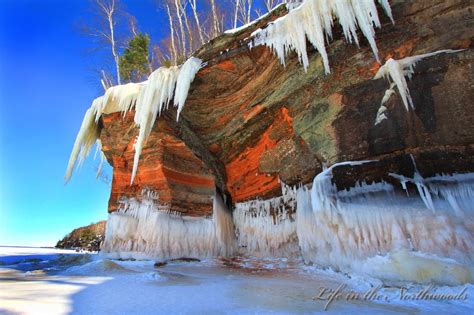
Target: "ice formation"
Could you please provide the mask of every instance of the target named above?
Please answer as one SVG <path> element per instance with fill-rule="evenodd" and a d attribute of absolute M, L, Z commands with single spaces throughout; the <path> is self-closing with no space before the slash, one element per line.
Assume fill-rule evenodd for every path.
<path fill-rule="evenodd" d="M 395 85 L 393 82 L 390 86 L 390 88 L 386 90 L 383 98 L 382 99 L 381 104 L 377 112 L 376 117 L 375 124 L 373 125 L 376 125 L 380 123 L 384 120 L 388 119 L 387 114 L 387 107 L 385 107 L 386 102 L 388 101 L 395 92 L 394 87 L 395 89 Z"/>
<path fill-rule="evenodd" d="M 311 190 L 304 187 L 298 188 L 297 195 L 296 228 L 301 253 L 305 261 L 340 270 L 361 273 L 387 280 L 406 280 L 420 282 L 436 281 L 441 283 L 458 284 L 473 281 L 474 261 L 474 240 L 472 212 L 474 208 L 474 174 L 442 175 L 422 180 L 416 173 L 412 179 L 403 178 L 405 187 L 407 182 L 413 182 L 417 186 L 419 195 L 406 196 L 398 194 L 391 184 L 385 183 L 360 184 L 348 191 L 338 191 L 332 182 L 332 170 L 342 164 L 336 164 L 316 176 Z"/>
<path fill-rule="evenodd" d="M 102 103 L 103 97 L 97 97 L 93 102 L 91 107 L 87 110 L 85 114 L 79 131 L 76 137 L 74 145 L 71 153 L 66 172 L 65 177 L 65 182 L 69 181 L 77 161 L 79 158 L 79 165 L 83 162 L 89 153 L 90 150 L 97 140 L 99 135 L 98 127 L 95 121 L 95 117 L 97 112 L 98 105 Z"/>
<path fill-rule="evenodd" d="M 270 255 L 287 255 L 293 253 L 298 250 L 296 242 L 296 225 L 294 221 L 294 215 L 296 208 L 296 189 L 289 187 L 282 183 L 282 196 L 266 200 L 253 200 L 245 202 L 236 203 L 233 215 L 239 247 L 245 249 L 244 253 L 261 256 Z"/>
<path fill-rule="evenodd" d="M 98 106 L 95 119 L 96 123 L 97 123 L 102 114 L 108 114 L 116 112 L 123 112 L 124 116 L 135 104 L 137 100 L 139 94 L 142 89 L 146 86 L 148 82 L 147 81 L 139 83 L 130 83 L 122 85 L 114 86 L 107 89 L 102 99 L 102 101 Z"/>
<path fill-rule="evenodd" d="M 194 57 L 192 57 L 186 61 L 181 68 L 180 71 L 177 82 L 176 87 L 174 99 L 174 106 L 177 107 L 177 121 L 179 118 L 179 116 L 183 108 L 188 95 L 189 90 L 190 86 L 193 81 L 196 74 L 205 64 L 203 64 L 202 60 Z"/>
<path fill-rule="evenodd" d="M 108 114 L 123 111 L 124 115 L 135 106 L 135 114 L 134 121 L 140 128 L 138 137 L 135 146 L 135 155 L 131 183 L 135 177 L 142 148 L 155 122 L 156 118 L 162 111 L 167 109 L 174 96 L 174 106 L 177 107 L 178 119 L 187 97 L 190 86 L 196 74 L 203 65 L 203 61 L 198 58 L 190 57 L 181 67 L 159 68 L 150 75 L 147 81 L 139 83 L 131 83 L 110 87 L 104 95 L 95 99 L 85 115 L 74 145 L 68 165 L 65 177 L 66 183 L 70 178 L 77 161 L 79 158 L 79 165 L 86 158 L 91 148 L 98 138 L 99 134 L 97 124 L 102 114 Z"/>
<path fill-rule="evenodd" d="M 377 61 L 379 61 L 378 51 L 375 40 L 375 33 L 374 26 L 380 28 L 381 26 L 374 0 L 355 1 L 343 0 L 306 0 L 300 5 L 289 11 L 287 15 L 279 18 L 271 23 L 264 29 L 259 29 L 252 34 L 253 40 L 250 44 L 251 47 L 262 44 L 268 46 L 277 54 L 281 63 L 285 66 L 285 56 L 292 50 L 297 52 L 299 60 L 306 70 L 309 64 L 306 43 L 306 38 L 317 49 L 321 56 L 326 73 L 330 73 L 329 62 L 325 44 L 332 38 L 332 28 L 336 18 L 343 29 L 346 40 L 350 43 L 354 42 L 358 45 L 357 29 L 359 28 L 369 43 Z M 387 0 L 381 0 L 380 3 L 393 23 L 390 5 Z"/>
<path fill-rule="evenodd" d="M 423 59 L 443 53 L 455 53 L 463 50 L 454 50 L 448 49 L 446 50 L 442 50 L 425 54 L 407 57 L 399 60 L 395 60 L 391 58 L 386 61 L 384 65 L 380 67 L 374 78 L 375 79 L 385 78 L 390 79 L 397 88 L 406 110 L 408 111 L 415 108 L 411 97 L 407 82 L 405 76 L 411 79 L 414 73 L 414 65 Z M 385 94 L 384 99 L 387 97 L 387 92 L 393 89 L 392 85 Z M 385 102 L 382 99 L 382 105 L 389 99 L 387 98 Z"/>
<path fill-rule="evenodd" d="M 212 218 L 201 218 L 180 216 L 169 211 L 165 205 L 160 205 L 156 194 L 149 194 L 140 201 L 133 199 L 123 200 L 121 208 L 116 212 L 109 214 L 106 229 L 106 235 L 102 250 L 110 257 L 118 258 L 152 259 L 161 260 L 186 257 L 201 258 L 232 255 L 235 249 L 235 238 L 232 217 L 219 195 L 214 197 Z"/>

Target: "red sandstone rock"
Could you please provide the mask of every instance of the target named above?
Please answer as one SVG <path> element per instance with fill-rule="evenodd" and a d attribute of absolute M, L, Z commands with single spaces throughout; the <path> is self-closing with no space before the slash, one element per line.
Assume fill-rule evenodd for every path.
<path fill-rule="evenodd" d="M 211 196 L 216 186 L 234 202 L 257 198 L 269 198 L 280 194 L 279 178 L 288 184 L 309 183 L 321 169 L 321 163 L 331 164 L 347 160 L 375 159 L 381 161 L 354 168 L 349 167 L 334 175 L 337 186 L 342 189 L 362 180 L 389 180 L 387 172 L 412 175 L 408 155 L 413 153 L 423 176 L 431 176 L 438 172 L 474 172 L 473 148 L 474 138 L 474 100 L 472 63 L 473 59 L 472 40 L 474 33 L 470 20 L 473 8 L 465 1 L 450 0 L 439 2 L 420 1 L 416 2 L 403 1 L 393 4 L 394 26 L 384 15 L 382 28 L 376 33 L 381 59 L 398 58 L 444 49 L 468 48 L 462 53 L 435 56 L 417 64 L 414 77 L 409 86 L 416 108 L 414 112 L 406 113 L 397 94 L 388 101 L 389 119 L 374 127 L 376 113 L 389 82 L 382 80 L 371 80 L 380 66 L 375 61 L 369 46 L 362 40 L 360 49 L 343 41 L 340 30 L 336 30 L 333 41 L 328 48 L 332 73 L 325 76 L 319 55 L 313 50 L 310 54 L 310 66 L 306 74 L 294 54 L 288 55 L 286 69 L 266 47 L 248 49 L 246 39 L 257 28 L 285 13 L 283 6 L 269 17 L 234 35 L 222 35 L 200 49 L 196 55 L 209 63 L 196 76 L 178 125 L 174 123 L 173 112 L 158 119 L 142 152 L 135 182 L 130 186 L 130 178 L 133 161 L 133 142 L 139 130 L 133 125 L 133 111 L 122 119 L 121 114 L 103 115 L 101 137 L 104 152 L 114 171 L 109 211 L 116 211 L 120 197 L 139 197 L 143 188 L 157 191 L 162 202 L 170 205 L 172 210 L 195 216 L 211 215 Z"/>

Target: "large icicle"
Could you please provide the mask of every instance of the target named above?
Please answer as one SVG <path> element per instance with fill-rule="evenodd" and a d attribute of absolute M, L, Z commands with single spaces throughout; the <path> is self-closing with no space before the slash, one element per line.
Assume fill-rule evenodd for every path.
<path fill-rule="evenodd" d="M 68 182 L 71 176 L 77 161 L 79 158 L 79 164 L 81 164 L 87 156 L 89 152 L 92 147 L 96 142 L 98 138 L 98 127 L 95 121 L 95 118 L 98 108 L 102 102 L 103 97 L 98 97 L 93 101 L 92 105 L 86 112 L 83 119 L 80 129 L 78 133 L 71 153 L 66 172 L 65 177 L 65 182 Z"/>
<path fill-rule="evenodd" d="M 174 93 L 174 106 L 178 108 L 177 120 L 179 118 L 179 114 L 183 108 L 191 84 L 196 74 L 202 66 L 202 60 L 191 56 L 182 67 L 160 68 L 152 73 L 149 78 L 146 87 L 141 91 L 137 101 L 135 117 L 135 122 L 140 128 L 138 137 L 135 146 L 135 152 L 134 161 L 131 179 L 132 184 L 137 171 L 139 158 L 144 144 L 151 131 L 157 117 L 162 111 L 167 109 Z"/>
<path fill-rule="evenodd" d="M 398 60 L 396 60 L 391 58 L 386 61 L 384 65 L 380 67 L 373 79 L 387 78 L 395 84 L 401 97 L 406 110 L 415 109 L 405 77 L 411 79 L 414 72 L 414 68 L 415 64 L 425 58 L 437 55 L 443 53 L 455 53 L 463 50 L 454 50 L 449 49 L 408 57 Z"/>
<path fill-rule="evenodd" d="M 106 230 L 106 235 L 102 251 L 109 256 L 120 258 L 153 259 L 162 260 L 186 257 L 201 258 L 233 255 L 235 248 L 235 237 L 231 215 L 219 196 L 214 197 L 213 218 L 184 217 L 170 212 L 166 206 L 160 206 L 157 194 L 149 194 L 140 201 L 132 199 L 122 201 L 122 207 L 116 212 L 109 214 Z"/>
<path fill-rule="evenodd" d="M 135 151 L 133 168 L 130 183 L 132 184 L 137 171 L 138 163 L 142 149 L 146 139 L 149 135 L 155 122 L 157 115 L 167 108 L 172 98 L 179 72 L 179 67 L 171 67 L 169 68 L 160 68 L 156 70 L 149 76 L 147 85 L 139 94 L 135 110 L 135 122 L 139 127 L 139 133 L 134 147 Z"/>
<path fill-rule="evenodd" d="M 135 115 L 134 120 L 140 129 L 135 148 L 135 153 L 131 184 L 137 172 L 138 162 L 142 148 L 151 130 L 158 115 L 167 108 L 174 95 L 174 106 L 178 108 L 177 120 L 184 106 L 190 86 L 196 74 L 203 65 L 202 60 L 191 56 L 181 67 L 159 68 L 151 74 L 148 80 L 140 83 L 131 83 L 110 87 L 103 96 L 95 99 L 91 107 L 85 114 L 81 128 L 77 136 L 71 155 L 65 177 L 67 182 L 70 178 L 77 159 L 82 162 L 85 158 L 98 136 L 97 124 L 101 115 L 117 112 L 125 113 L 135 107 Z"/>
<path fill-rule="evenodd" d="M 128 111 L 134 106 L 136 102 L 141 89 L 145 87 L 147 83 L 147 81 L 139 83 L 131 83 L 110 87 L 105 93 L 102 99 L 101 103 L 98 107 L 95 119 L 97 123 L 102 114 L 108 114 L 116 112 L 123 112 L 124 114 Z"/>
<path fill-rule="evenodd" d="M 386 280 L 395 281 L 435 282 L 446 284 L 462 284 L 473 280 L 474 260 L 474 235 L 472 213 L 474 209 L 474 174 L 441 175 L 430 178 L 423 179 L 416 175 L 412 178 L 399 178 L 403 181 L 415 183 L 418 193 L 410 196 L 397 192 L 391 184 L 387 183 L 358 184 L 349 190 L 338 191 L 332 182 L 332 170 L 342 164 L 336 164 L 316 176 L 311 191 L 302 186 L 297 192 L 296 229 L 301 252 L 305 261 L 347 272 L 361 273 Z M 354 165 L 353 161 L 344 163 Z"/>
<path fill-rule="evenodd" d="M 309 63 L 306 44 L 306 37 L 321 55 L 326 73 L 330 73 L 329 61 L 325 45 L 325 38 L 332 38 L 332 28 L 336 17 L 343 30 L 346 39 L 350 44 L 353 40 L 358 46 L 357 27 L 361 30 L 368 41 L 378 62 L 379 60 L 378 51 L 374 37 L 375 33 L 374 26 L 381 27 L 380 21 L 374 0 L 355 1 L 351 0 L 306 0 L 304 3 L 292 10 L 286 15 L 272 22 L 264 30 L 260 29 L 251 34 L 254 38 L 250 45 L 251 47 L 263 44 L 274 50 L 283 65 L 285 65 L 285 56 L 292 50 L 297 52 L 299 60 L 307 71 Z M 380 2 L 388 16 L 393 20 L 388 0 L 381 0 Z"/>
<path fill-rule="evenodd" d="M 184 106 L 189 90 L 190 86 L 193 81 L 196 74 L 203 66 L 203 63 L 201 59 L 192 57 L 185 62 L 181 68 L 180 73 L 178 77 L 174 99 L 174 106 L 177 107 L 177 121 L 179 118 L 179 116 Z"/>

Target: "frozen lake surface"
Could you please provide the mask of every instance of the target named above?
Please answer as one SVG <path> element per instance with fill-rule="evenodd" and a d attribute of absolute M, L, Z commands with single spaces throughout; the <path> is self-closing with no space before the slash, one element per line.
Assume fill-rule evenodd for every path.
<path fill-rule="evenodd" d="M 456 294 L 466 288 L 467 299 L 462 301 L 401 301 L 399 287 L 377 287 L 382 284 L 374 279 L 367 279 L 306 266 L 298 260 L 237 258 L 200 261 L 174 261 L 156 268 L 153 261 L 127 261 L 111 260 L 97 254 L 79 253 L 74 251 L 43 248 L 11 247 L 0 247 L 0 314 L 156 314 L 160 313 L 245 314 L 331 313 L 336 314 L 440 314 L 474 314 L 473 286 L 434 288 L 435 292 Z M 316 298 L 323 288 L 336 290 L 339 286 L 341 296 L 332 300 L 324 311 L 330 295 L 325 293 L 320 300 Z M 371 299 L 348 300 L 347 295 L 353 292 L 362 295 L 373 288 L 376 292 Z M 408 292 L 417 293 L 423 286 L 406 285 Z M 378 301 L 374 301 L 376 295 L 382 298 Z"/>

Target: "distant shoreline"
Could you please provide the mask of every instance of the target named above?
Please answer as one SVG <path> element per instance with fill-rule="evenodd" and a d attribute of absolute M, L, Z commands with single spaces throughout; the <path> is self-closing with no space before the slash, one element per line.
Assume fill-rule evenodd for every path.
<path fill-rule="evenodd" d="M 51 249 L 55 249 L 55 247 L 53 246 L 20 246 L 4 245 L 0 245 L 0 247 L 18 248 L 40 248 Z"/>

